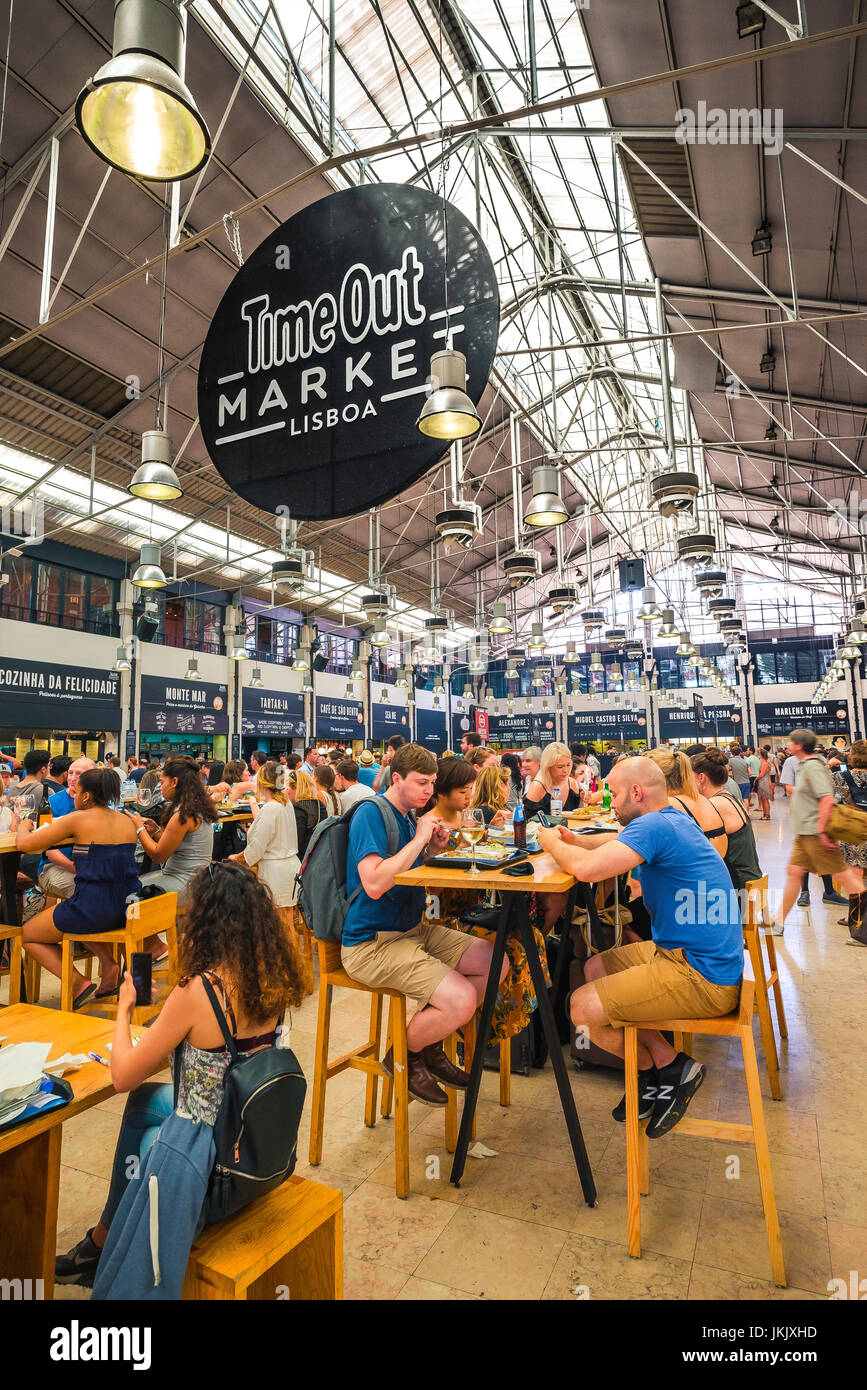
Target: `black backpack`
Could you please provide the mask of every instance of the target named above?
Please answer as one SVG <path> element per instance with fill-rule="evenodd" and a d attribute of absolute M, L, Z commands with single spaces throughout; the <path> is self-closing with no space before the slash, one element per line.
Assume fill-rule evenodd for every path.
<path fill-rule="evenodd" d="M 867 786 L 861 786 L 854 779 L 850 770 L 847 767 L 842 774 L 854 805 L 858 810 L 867 811 Z"/>
<path fill-rule="evenodd" d="M 202 980 L 231 1057 L 224 1076 L 222 1101 L 213 1128 L 216 1155 L 203 1211 L 206 1223 L 223 1220 L 282 1184 L 293 1173 L 297 1159 L 297 1136 L 308 1084 L 292 1050 L 269 1046 L 247 1054 L 239 1052 L 211 983 L 203 973 Z M 181 1068 L 175 1064 L 175 1102 Z"/>

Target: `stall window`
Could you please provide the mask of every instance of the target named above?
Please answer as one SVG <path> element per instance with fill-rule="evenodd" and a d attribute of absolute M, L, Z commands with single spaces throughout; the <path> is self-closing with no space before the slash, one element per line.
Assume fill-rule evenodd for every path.
<path fill-rule="evenodd" d="M 4 559 L 4 568 L 9 575 L 9 583 L 4 589 L 0 589 L 0 600 L 6 616 L 22 621 L 30 620 L 31 596 L 31 588 L 33 573 L 32 561 L 24 556 L 11 556 L 7 553 Z"/>
<path fill-rule="evenodd" d="M 202 605 L 200 601 L 194 600 L 186 600 L 184 607 L 184 644 L 187 649 L 198 651 L 200 649 L 202 618 Z"/>
<path fill-rule="evenodd" d="M 756 684 L 776 684 L 776 655 L 772 652 L 756 653 L 755 659 L 756 663 L 755 680 Z"/>
<path fill-rule="evenodd" d="M 66 571 L 64 578 L 63 593 L 63 611 L 64 625 L 83 630 L 87 609 L 87 576 L 83 573 L 75 571 Z"/>
<path fill-rule="evenodd" d="M 796 679 L 796 660 L 794 652 L 779 650 L 776 654 L 776 674 L 778 683 L 794 683 Z"/>
<path fill-rule="evenodd" d="M 175 598 L 166 598 L 165 605 L 163 645 L 182 648 L 185 642 L 184 627 L 184 600 Z"/>
<path fill-rule="evenodd" d="M 88 612 L 89 626 L 94 631 L 108 633 L 116 630 L 116 609 L 115 582 L 99 576 L 90 576 Z"/>
<path fill-rule="evenodd" d="M 219 606 L 209 603 L 203 603 L 203 633 L 202 650 L 216 654 L 222 652 L 222 635 L 221 630 L 223 619 L 223 611 Z"/>
<path fill-rule="evenodd" d="M 37 621 L 49 621 L 60 616 L 61 590 L 61 572 L 59 567 L 38 561 L 37 567 L 35 604 Z"/>

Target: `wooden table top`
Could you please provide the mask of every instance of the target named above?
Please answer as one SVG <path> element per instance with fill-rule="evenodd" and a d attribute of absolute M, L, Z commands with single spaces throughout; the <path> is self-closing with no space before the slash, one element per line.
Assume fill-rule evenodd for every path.
<path fill-rule="evenodd" d="M 442 869 L 426 864 L 398 875 L 395 882 L 400 885 L 430 888 L 494 889 L 504 892 L 567 892 L 573 885 L 575 881 L 571 875 L 559 868 L 552 856 L 546 853 L 528 857 L 533 870 L 533 876 L 511 876 L 496 868 L 484 869 L 476 876 L 464 869 Z"/>
<path fill-rule="evenodd" d="M 108 1059 L 107 1044 L 113 1040 L 114 1021 L 27 1004 L 17 1004 L 0 1010 L 0 1037 L 5 1037 L 7 1043 L 52 1041 L 53 1045 L 48 1055 L 48 1062 L 68 1052 L 74 1054 L 93 1051 Z M 115 1094 L 110 1068 L 96 1062 L 89 1062 L 64 1077 L 72 1087 L 75 1097 L 68 1105 L 55 1108 L 25 1123 L 0 1132 L 0 1154 L 7 1151 Z M 154 1071 L 162 1070 L 166 1063 L 166 1058 L 155 1066 Z M 141 1035 L 142 1029 L 132 1027 L 133 1038 Z"/>

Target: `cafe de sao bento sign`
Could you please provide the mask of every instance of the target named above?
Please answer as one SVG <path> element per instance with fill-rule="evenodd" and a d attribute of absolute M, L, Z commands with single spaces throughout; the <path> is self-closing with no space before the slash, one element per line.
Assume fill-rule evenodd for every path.
<path fill-rule="evenodd" d="M 415 424 L 429 390 L 431 353 L 453 347 L 467 356 L 467 393 L 477 405 L 487 384 L 497 342 L 499 298 L 493 262 L 475 227 L 458 209 L 424 188 L 383 183 L 338 191 L 302 209 L 265 239 L 235 275 L 216 310 L 202 352 L 198 380 L 198 407 L 202 434 L 214 465 L 231 490 L 261 509 L 302 519 L 325 519 L 359 513 L 394 496 L 429 470 L 444 453 L 444 441 L 422 436 Z"/>

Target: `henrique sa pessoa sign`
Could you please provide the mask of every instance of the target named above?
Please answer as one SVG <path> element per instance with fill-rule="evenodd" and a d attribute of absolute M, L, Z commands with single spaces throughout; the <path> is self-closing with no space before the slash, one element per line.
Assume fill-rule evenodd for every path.
<path fill-rule="evenodd" d="M 212 461 L 227 484 L 244 499 L 275 514 L 283 506 L 297 519 L 320 519 L 355 514 L 390 498 L 424 474 L 443 455 L 445 444 L 422 435 L 414 425 L 429 389 L 430 354 L 451 346 L 467 355 L 467 393 L 477 405 L 487 384 L 497 341 L 499 298 L 493 263 L 475 228 L 460 211 L 425 189 L 401 185 L 369 185 L 333 193 L 297 213 L 262 242 L 229 285 L 211 323 L 201 357 L 197 391 L 201 430 Z"/>

